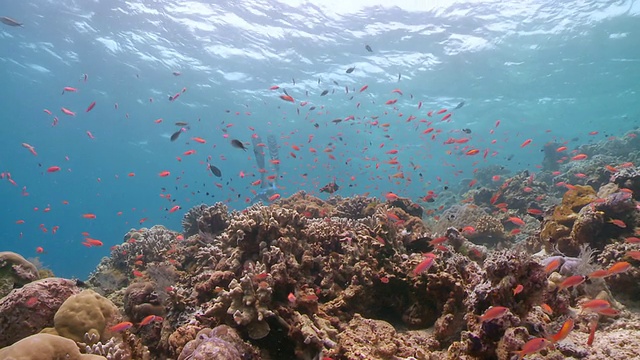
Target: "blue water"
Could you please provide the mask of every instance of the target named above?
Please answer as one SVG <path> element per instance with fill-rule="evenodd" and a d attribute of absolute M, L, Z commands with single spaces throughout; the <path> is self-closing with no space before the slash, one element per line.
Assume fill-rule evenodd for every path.
<path fill-rule="evenodd" d="M 48 1 L 4 2 L 0 14 L 24 23 L 23 27 L 0 26 L 1 99 L 3 140 L 0 144 L 0 200 L 0 248 L 35 257 L 60 276 L 84 278 L 130 228 L 160 224 L 179 231 L 181 216 L 194 204 L 227 201 L 231 209 L 242 209 L 258 187 L 250 184 L 260 178 L 250 145 L 247 152 L 230 147 L 231 138 L 250 144 L 254 132 L 265 142 L 268 134 L 276 135 L 280 148 L 279 194 L 285 197 L 301 189 L 317 195 L 320 187 L 336 179 L 342 196 L 367 193 L 381 198 L 389 191 L 412 198 L 424 196 L 429 189 L 439 193 L 446 186 L 456 187 L 479 167 L 500 163 L 515 172 L 524 169 L 538 172 L 544 142 L 570 140 L 569 147 L 620 135 L 638 125 L 640 110 L 637 92 L 640 84 L 639 3 L 634 1 L 395 1 L 362 0 L 338 1 L 235 1 L 225 5 L 210 5 L 203 1 Z M 463 100 L 465 104 L 443 123 L 440 115 L 426 116 L 429 110 L 452 109 Z M 172 143 L 168 137 L 177 130 L 176 121 L 187 121 L 191 128 Z M 84 231 L 105 245 L 88 248 L 82 245 Z M 207 168 L 207 159 L 222 170 L 223 178 L 215 178 Z M 467 144 L 443 145 L 449 137 L 471 139 Z M 421 133 L 430 126 L 440 131 L 434 140 Z M 283 87 L 296 101 L 294 105 L 280 99 Z M 167 98 L 185 88 L 185 92 L 173 103 Z M 33 156 L 21 143 L 33 145 L 39 155 Z M 333 143 L 333 161 L 322 151 Z M 396 155 L 401 167 L 383 163 Z M 75 118 L 61 113 L 61 106 L 76 112 Z M 331 121 L 351 115 L 356 119 L 335 124 Z M 64 86 L 76 87 L 78 92 L 61 94 Z M 404 171 L 405 179 L 389 179 L 389 175 Z M 468 148 L 482 151 L 473 157 L 464 155 Z M 207 144 L 196 144 L 191 137 L 206 138 Z M 49 166 L 61 166 L 60 172 L 47 173 Z M 164 169 L 172 173 L 167 178 L 157 176 Z M 95 213 L 96 219 L 83 219 L 84 213 Z M 84 112 L 93 100 L 97 104 L 91 112 Z M 172 214 L 167 210 L 176 205 L 183 207 Z M 519 147 L 525 139 L 532 139 L 530 146 Z M 399 99 L 395 105 L 384 105 L 390 99 Z M 197 150 L 192 156 L 182 155 L 189 149 Z M 160 196 L 164 187 L 171 200 Z M 16 186 L 6 180 L 9 172 Z M 398 155 L 385 154 L 395 148 Z"/>

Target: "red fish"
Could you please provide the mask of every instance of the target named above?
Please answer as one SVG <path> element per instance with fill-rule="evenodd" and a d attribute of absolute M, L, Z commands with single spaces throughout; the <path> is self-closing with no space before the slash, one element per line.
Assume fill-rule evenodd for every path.
<path fill-rule="evenodd" d="M 159 176 L 162 177 L 166 177 L 170 175 L 170 172 L 168 171 L 163 171 L 159 173 Z"/>
<path fill-rule="evenodd" d="M 608 222 L 611 223 L 621 228 L 626 228 L 627 226 L 622 220 L 616 219 L 612 219 Z"/>
<path fill-rule="evenodd" d="M 295 101 L 291 96 L 287 95 L 280 95 L 280 97 L 282 100 L 294 103 Z"/>
<path fill-rule="evenodd" d="M 524 141 L 520 146 L 522 148 L 526 147 L 528 145 L 532 142 L 532 139 L 528 139 Z"/>
<path fill-rule="evenodd" d="M 573 330 L 574 326 L 574 322 L 572 318 L 568 318 L 563 324 L 559 331 L 555 334 L 551 335 L 550 341 L 551 339 L 552 343 L 555 343 L 561 341 L 567 337 L 569 333 Z"/>
<path fill-rule="evenodd" d="M 608 275 L 613 275 L 623 273 L 629 270 L 631 266 L 631 264 L 627 262 L 622 261 L 614 264 L 606 271 L 610 274 Z"/>
<path fill-rule="evenodd" d="M 75 112 L 72 111 L 66 108 L 62 107 L 61 110 L 64 114 L 71 116 L 75 116 L 76 115 Z"/>
<path fill-rule="evenodd" d="M 282 196 L 279 194 L 275 194 L 271 196 L 267 199 L 271 202 L 276 200 L 280 198 Z"/>
<path fill-rule="evenodd" d="M 574 156 L 570 159 L 576 161 L 587 159 L 589 157 L 585 154 L 579 154 Z"/>
<path fill-rule="evenodd" d="M 435 259 L 435 255 L 431 253 L 426 253 L 428 254 L 423 254 L 425 255 L 425 259 L 420 262 L 413 271 L 413 276 L 417 276 L 423 272 L 428 271 L 428 269 L 432 266 Z"/>
<path fill-rule="evenodd" d="M 178 205 L 173 206 L 170 210 L 169 208 L 169 213 L 173 213 L 180 209 L 180 206 Z"/>
<path fill-rule="evenodd" d="M 52 166 L 47 169 L 47 172 L 51 173 L 60 171 L 62 169 L 58 166 Z"/>
<path fill-rule="evenodd" d="M 83 218 L 88 219 L 96 219 L 96 215 L 92 213 L 86 213 L 82 215 Z"/>
<path fill-rule="evenodd" d="M 581 284 L 586 280 L 586 277 L 581 275 L 575 275 L 569 277 L 564 280 L 558 285 L 558 289 L 560 290 L 571 287 L 580 285 Z"/>
<path fill-rule="evenodd" d="M 359 91 L 360 92 L 361 92 L 365 91 L 368 87 L 368 85 L 365 85 L 361 87 Z"/>
<path fill-rule="evenodd" d="M 534 338 L 523 345 L 523 347 L 520 351 L 516 352 L 518 355 L 518 360 L 521 360 L 525 356 L 531 354 L 536 353 L 544 349 L 553 343 L 544 338 Z"/>
<path fill-rule="evenodd" d="M 90 111 L 95 107 L 96 103 L 94 100 L 88 107 L 85 112 L 89 112 Z"/>
<path fill-rule="evenodd" d="M 25 148 L 29 150 L 34 156 L 37 156 L 37 152 L 36 152 L 34 147 L 29 144 L 25 143 L 20 144 Z"/>
<path fill-rule="evenodd" d="M 509 308 L 501 306 L 493 306 L 490 308 L 481 316 L 479 318 L 481 322 L 490 321 L 497 318 L 501 317 L 506 314 L 509 310 Z"/>
<path fill-rule="evenodd" d="M 133 323 L 125 321 L 117 324 L 109 328 L 110 331 L 113 332 L 121 332 L 126 330 L 132 327 L 133 325 Z"/>
<path fill-rule="evenodd" d="M 139 324 L 139 326 L 144 326 L 156 321 L 163 321 L 163 318 L 159 316 L 155 315 L 147 315 Z"/>

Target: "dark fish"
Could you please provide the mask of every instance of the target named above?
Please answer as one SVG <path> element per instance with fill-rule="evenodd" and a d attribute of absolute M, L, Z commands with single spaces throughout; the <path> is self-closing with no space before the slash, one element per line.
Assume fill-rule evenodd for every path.
<path fill-rule="evenodd" d="M 178 126 L 186 126 L 189 124 L 186 122 L 178 121 L 180 122 L 176 122 L 175 125 Z"/>
<path fill-rule="evenodd" d="M 338 82 L 334 80 L 333 79 L 333 83 L 338 86 L 339 86 Z"/>
<path fill-rule="evenodd" d="M 342 122 L 342 119 L 338 118 L 333 120 L 332 121 L 332 122 L 337 124 L 338 123 Z"/>
<path fill-rule="evenodd" d="M 355 67 L 351 67 L 347 69 L 346 72 L 348 74 L 352 73 L 355 69 Z"/>
<path fill-rule="evenodd" d="M 210 171 L 217 177 L 221 177 L 222 174 L 220 169 L 213 165 L 209 164 Z"/>
<path fill-rule="evenodd" d="M 340 187 L 335 182 L 330 183 L 326 185 L 320 189 L 320 192 L 326 192 L 330 194 L 332 194 L 337 191 L 338 191 Z"/>
<path fill-rule="evenodd" d="M 309 110 L 312 111 L 316 109 L 316 106 L 312 106 L 312 108 L 311 106 Z"/>
<path fill-rule="evenodd" d="M 454 109 L 455 110 L 462 108 L 465 104 L 465 102 L 463 101 L 459 103 Z"/>
<path fill-rule="evenodd" d="M 314 127 L 317 128 L 319 127 L 319 124 L 318 123 L 314 123 Z"/>
<path fill-rule="evenodd" d="M 329 91 L 328 90 L 324 90 L 320 95 L 320 96 L 324 96 L 328 94 Z"/>
<path fill-rule="evenodd" d="M 286 90 L 286 89 L 283 88 L 283 91 L 285 95 L 289 96 L 289 95 Z"/>
<path fill-rule="evenodd" d="M 471 129 L 465 128 L 461 130 L 463 131 L 463 132 L 467 134 L 470 134 L 472 132 Z"/>
<path fill-rule="evenodd" d="M 317 83 L 320 84 L 320 78 L 318 78 Z"/>
<path fill-rule="evenodd" d="M 402 80 L 401 79 L 401 73 L 399 73 L 398 76 L 398 81 Z"/>
<path fill-rule="evenodd" d="M 231 142 L 232 147 L 240 149 L 243 149 L 244 151 L 248 151 L 247 150 L 243 143 L 240 141 L 236 139 L 232 139 Z"/>
<path fill-rule="evenodd" d="M 170 139 L 172 142 L 178 139 L 179 135 L 184 131 L 181 129 L 179 129 L 179 130 L 175 132 L 171 135 Z"/>
<path fill-rule="evenodd" d="M 0 17 L 0 22 L 1 22 L 9 26 L 18 27 L 24 26 L 23 25 L 23 24 L 11 18 L 2 16 L 4 17 Z"/>
<path fill-rule="evenodd" d="M 295 79 L 293 77 L 292 80 L 293 85 L 296 85 Z"/>
<path fill-rule="evenodd" d="M 369 52 L 373 52 L 372 48 L 367 44 L 366 46 L 365 44 L 365 49 Z"/>

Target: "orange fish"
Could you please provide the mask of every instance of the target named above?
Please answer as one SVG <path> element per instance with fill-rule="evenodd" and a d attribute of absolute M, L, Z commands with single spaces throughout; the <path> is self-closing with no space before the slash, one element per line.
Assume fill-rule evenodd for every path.
<path fill-rule="evenodd" d="M 206 142 L 206 140 L 202 138 L 198 137 L 193 137 L 192 140 L 195 140 L 193 141 L 203 144 L 207 143 Z"/>
<path fill-rule="evenodd" d="M 51 173 L 56 172 L 61 170 L 62 169 L 58 166 L 52 166 L 47 169 L 47 172 Z"/>
<path fill-rule="evenodd" d="M 275 194 L 271 196 L 267 199 L 271 202 L 276 200 L 280 198 L 282 196 L 279 194 Z"/>
<path fill-rule="evenodd" d="M 586 277 L 581 275 L 575 275 L 569 277 L 564 280 L 558 285 L 558 289 L 560 290 L 571 287 L 580 285 L 581 284 L 586 280 Z"/>
<path fill-rule="evenodd" d="M 471 149 L 466 152 L 466 155 L 470 155 L 469 156 L 477 154 L 480 152 L 478 149 Z"/>
<path fill-rule="evenodd" d="M 413 271 L 413 276 L 417 276 L 423 272 L 428 271 L 428 269 L 432 266 L 435 259 L 435 255 L 431 253 L 426 253 L 428 254 L 423 254 L 425 255 L 425 259 L 419 263 Z"/>
<path fill-rule="evenodd" d="M 91 213 L 86 213 L 82 215 L 83 218 L 88 219 L 96 219 L 96 215 Z"/>
<path fill-rule="evenodd" d="M 626 256 L 628 256 L 635 260 L 636 260 L 640 261 L 640 251 L 636 251 L 638 250 L 634 251 L 627 251 Z"/>
<path fill-rule="evenodd" d="M 497 318 L 504 316 L 509 310 L 509 308 L 501 306 L 492 306 L 492 307 L 485 311 L 483 315 L 479 317 L 480 322 L 490 321 Z"/>
<path fill-rule="evenodd" d="M 604 278 L 610 275 L 611 275 L 608 270 L 603 269 L 599 269 L 589 274 L 588 277 L 590 279 L 600 278 Z"/>
<path fill-rule="evenodd" d="M 295 101 L 291 96 L 287 95 L 280 95 L 280 97 L 282 100 L 294 103 Z"/>
<path fill-rule="evenodd" d="M 626 228 L 627 226 L 622 220 L 616 219 L 612 219 L 608 221 L 608 222 L 613 224 L 621 228 Z"/>
<path fill-rule="evenodd" d="M 133 325 L 133 323 L 126 321 L 119 323 L 109 328 L 110 331 L 113 332 L 121 332 L 126 330 L 132 327 Z"/>
<path fill-rule="evenodd" d="M 385 198 L 389 201 L 394 201 L 398 199 L 399 197 L 399 196 L 391 192 L 390 192 L 386 194 L 385 193 Z"/>
<path fill-rule="evenodd" d="M 170 175 L 170 172 L 168 171 L 163 171 L 158 174 L 161 177 L 166 177 Z"/>
<path fill-rule="evenodd" d="M 610 274 L 608 275 L 613 275 L 623 273 L 629 270 L 631 266 L 631 264 L 627 262 L 623 261 L 614 264 L 606 271 Z"/>
<path fill-rule="evenodd" d="M 513 290 L 513 294 L 514 296 L 520 293 L 521 293 L 524 288 L 525 287 L 521 284 L 518 284 Z"/>
<path fill-rule="evenodd" d="M 568 149 L 567 148 L 566 146 L 560 146 L 562 147 L 558 147 L 556 150 L 556 152 L 562 152 Z"/>
<path fill-rule="evenodd" d="M 508 220 L 509 221 L 518 226 L 522 226 L 525 225 L 525 222 L 521 219 L 517 217 L 509 217 Z"/>
<path fill-rule="evenodd" d="M 564 323 L 560 329 L 556 334 L 551 335 L 551 339 L 552 343 L 556 343 L 566 338 L 571 331 L 572 331 L 574 327 L 574 323 L 573 319 L 569 318 L 564 322 Z"/>
<path fill-rule="evenodd" d="M 520 146 L 522 148 L 526 147 L 528 145 L 532 142 L 532 139 L 528 139 L 524 141 Z"/>
<path fill-rule="evenodd" d="M 163 321 L 163 318 L 159 316 L 155 315 L 147 315 L 139 324 L 140 326 L 144 326 L 156 321 L 160 322 Z"/>
<path fill-rule="evenodd" d="M 588 156 L 585 154 L 579 154 L 574 156 L 570 159 L 576 161 L 587 159 Z"/>
<path fill-rule="evenodd" d="M 518 360 L 521 360 L 524 356 L 535 353 L 539 352 L 547 347 L 553 343 L 544 338 L 535 338 L 525 343 L 523 347 L 520 351 L 516 352 L 518 355 Z"/>
<path fill-rule="evenodd" d="M 610 303 L 606 300 L 600 299 L 595 299 L 587 301 L 585 303 L 581 304 L 581 306 L 582 312 L 587 311 L 594 311 L 594 312 L 602 309 L 610 307 Z"/>

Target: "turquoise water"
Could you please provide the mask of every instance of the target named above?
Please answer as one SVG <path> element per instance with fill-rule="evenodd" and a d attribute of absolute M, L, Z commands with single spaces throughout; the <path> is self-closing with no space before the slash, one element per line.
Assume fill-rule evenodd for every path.
<path fill-rule="evenodd" d="M 0 171 L 6 174 L 0 182 L 0 248 L 39 258 L 59 276 L 84 278 L 130 228 L 160 224 L 179 231 L 181 216 L 194 204 L 226 201 L 232 209 L 243 209 L 261 185 L 250 185 L 260 178 L 251 145 L 252 135 L 276 135 L 281 163 L 278 175 L 267 160 L 268 175 L 277 175 L 278 192 L 283 198 L 301 190 L 326 198 L 319 188 L 336 179 L 342 196 L 366 193 L 382 198 L 388 192 L 413 198 L 456 188 L 478 168 L 499 163 L 514 172 L 524 169 L 536 172 L 543 156 L 541 149 L 547 141 L 568 142 L 569 149 L 637 128 L 640 109 L 637 92 L 640 81 L 639 4 L 633 1 L 550 2 L 490 1 L 404 2 L 333 1 L 243 1 L 228 5 L 209 5 L 205 2 L 27 1 L 1 5 L 0 14 L 24 23 L 21 28 L 0 24 L 1 95 L 3 140 L 0 144 Z M 190 129 L 173 142 L 168 138 L 179 128 L 177 121 L 189 122 Z M 85 248 L 83 232 L 105 243 L 102 247 Z M 230 139 L 239 139 L 250 148 L 247 152 L 231 147 Z M 221 169 L 222 179 L 211 175 L 207 162 Z M 466 144 L 443 144 L 449 138 L 469 138 Z M 295 104 L 279 99 L 284 88 L 295 100 Z M 76 117 L 61 113 L 62 106 L 76 112 Z M 333 147 L 334 161 L 322 150 Z M 481 150 L 476 156 L 463 155 L 470 149 Z M 396 155 L 399 166 L 384 163 Z M 35 146 L 36 157 L 21 143 Z M 175 102 L 167 99 L 187 88 Z M 60 166 L 59 172 L 47 173 L 49 166 Z M 64 87 L 78 88 L 77 92 L 62 93 Z M 205 138 L 206 144 L 194 143 L 193 137 Z M 96 214 L 95 220 L 82 218 L 87 213 Z M 333 119 L 356 117 L 336 124 Z M 389 178 L 402 171 L 404 179 Z M 172 172 L 168 177 L 157 176 L 162 171 Z M 527 139 L 533 140 L 527 147 L 519 147 Z M 94 100 L 95 109 L 84 112 Z M 453 111 L 447 122 L 440 119 Z M 431 126 L 434 133 L 421 134 Z"/>

